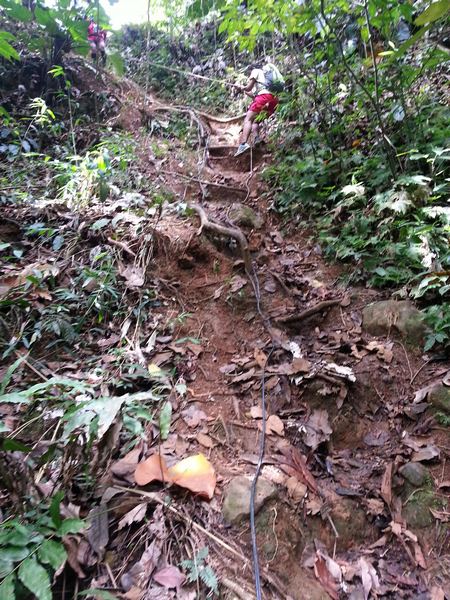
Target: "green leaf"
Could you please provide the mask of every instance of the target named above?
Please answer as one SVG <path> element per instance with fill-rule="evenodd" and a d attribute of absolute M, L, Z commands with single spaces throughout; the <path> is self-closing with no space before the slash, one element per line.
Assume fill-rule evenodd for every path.
<path fill-rule="evenodd" d="M 29 556 L 30 552 L 29 548 L 25 546 L 7 546 L 2 549 L 2 558 L 13 563 L 18 562 L 23 560 Z"/>
<path fill-rule="evenodd" d="M 70 518 L 64 520 L 61 525 L 57 531 L 58 535 L 63 536 L 69 533 L 77 533 L 85 528 L 86 524 L 83 520 L 74 518 Z"/>
<path fill-rule="evenodd" d="M 423 25 L 434 22 L 450 12 L 450 5 L 449 0 L 441 0 L 433 3 L 423 12 L 415 20 L 415 25 Z"/>
<path fill-rule="evenodd" d="M 14 588 L 15 590 L 15 575 L 16 574 L 12 573 L 5 578 L 0 584 L 0 600 L 13 600 L 15 597 Z"/>
<path fill-rule="evenodd" d="M 59 386 L 72 388 L 72 390 L 80 392 L 86 392 L 87 386 L 81 382 L 65 378 L 54 377 L 45 382 L 37 384 L 27 389 L 20 392 L 13 392 L 8 394 L 0 395 L 0 403 L 27 403 L 35 393 L 45 390 L 54 386 Z"/>
<path fill-rule="evenodd" d="M 48 574 L 44 567 L 38 563 L 34 557 L 30 557 L 21 564 L 18 573 L 18 577 L 25 587 L 39 600 L 52 600 L 52 596 L 50 579 Z"/>
<path fill-rule="evenodd" d="M 45 564 L 49 564 L 56 572 L 65 561 L 67 557 L 66 550 L 61 542 L 57 542 L 53 540 L 45 540 L 38 550 L 38 556 L 40 561 Z"/>
<path fill-rule="evenodd" d="M 25 358 L 24 356 L 21 356 L 8 368 L 4 376 L 0 386 L 0 394 L 4 394 L 5 390 L 9 383 L 13 374 L 17 368 L 21 365 Z"/>
<path fill-rule="evenodd" d="M 32 448 L 14 439 L 8 439 L 8 438 L 3 441 L 2 448 L 5 451 L 16 451 L 28 453 L 32 452 Z"/>
<path fill-rule="evenodd" d="M 169 434 L 170 429 L 172 410 L 172 405 L 168 400 L 163 406 L 160 413 L 159 418 L 159 424 L 161 440 L 166 440 Z"/>
<path fill-rule="evenodd" d="M 117 596 L 113 595 L 111 592 L 97 588 L 92 588 L 78 593 L 79 597 L 91 596 L 95 598 L 99 598 L 103 600 L 117 600 Z"/>
<path fill-rule="evenodd" d="M 8 60 L 14 59 L 19 61 L 19 55 L 15 49 L 14 49 L 9 42 L 15 39 L 13 35 L 5 31 L 0 31 L 0 56 L 1 56 Z"/>
<path fill-rule="evenodd" d="M 0 579 L 2 579 L 10 574 L 14 567 L 13 563 L 11 560 L 4 556 L 0 556 Z M 0 599 L 3 600 L 1 593 L 0 594 Z M 0 592 L 1 590 L 1 585 L 0 587 Z"/>
<path fill-rule="evenodd" d="M 53 522 L 57 528 L 61 526 L 63 520 L 62 519 L 60 513 L 60 504 L 64 496 L 64 491 L 59 491 L 53 496 L 51 504 L 49 510 L 51 518 Z"/>

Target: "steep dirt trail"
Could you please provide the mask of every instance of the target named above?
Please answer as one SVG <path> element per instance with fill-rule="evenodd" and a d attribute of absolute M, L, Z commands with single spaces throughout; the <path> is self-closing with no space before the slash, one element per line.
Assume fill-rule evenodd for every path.
<path fill-rule="evenodd" d="M 318 247 L 303 233 L 282 234 L 279 221 L 268 209 L 260 174 L 270 158 L 263 147 L 235 159 L 234 155 L 239 125 L 205 120 L 210 132 L 207 153 L 196 178 L 218 184 L 180 183 L 177 191 L 190 201 L 200 202 L 211 221 L 243 229 L 248 239 L 261 296 L 261 309 L 275 327 L 276 346 L 266 369 L 268 414 L 276 417 L 266 439 L 265 462 L 262 477 L 277 486 L 277 499 L 269 499 L 259 514 L 257 524 L 259 550 L 267 598 L 318 599 L 340 597 L 361 599 L 370 587 L 381 597 L 426 598 L 433 584 L 442 582 L 447 568 L 437 568 L 439 558 L 449 553 L 449 540 L 442 528 L 432 529 L 428 518 L 423 525 L 405 495 L 398 467 L 409 459 L 412 446 L 401 441 L 414 435 L 415 444 L 435 443 L 444 457 L 448 450 L 448 436 L 423 426 L 424 417 L 404 417 L 415 392 L 443 369 L 438 364 L 425 369 L 419 352 L 407 349 L 401 340 L 374 338 L 361 329 L 361 308 L 384 295 L 364 288 L 346 288 L 339 282 L 340 269 L 324 264 Z M 193 347 L 182 356 L 189 399 L 182 408 L 188 416 L 176 424 L 181 451 L 189 446 L 207 454 L 219 474 L 216 497 L 208 507 L 208 528 L 238 546 L 247 559 L 243 565 L 226 552 L 216 566 L 219 571 L 233 571 L 238 584 L 251 592 L 253 585 L 250 558 L 251 539 L 247 522 L 228 526 L 222 518 L 221 509 L 229 482 L 238 475 L 253 476 L 260 440 L 261 368 L 274 343 L 256 310 L 255 295 L 236 247 L 228 239 L 206 233 L 198 237 L 194 219 L 180 223 L 175 216 L 162 219 L 158 230 L 174 239 L 181 250 L 176 259 L 169 258 L 171 279 L 187 317 L 175 328 L 174 337 L 191 340 Z M 436 483 L 447 480 L 445 457 L 443 463 L 430 465 L 430 475 Z M 324 307 L 299 321 L 283 324 L 282 319 L 316 306 Z M 167 264 L 160 263 L 161 274 L 167 272 Z"/>

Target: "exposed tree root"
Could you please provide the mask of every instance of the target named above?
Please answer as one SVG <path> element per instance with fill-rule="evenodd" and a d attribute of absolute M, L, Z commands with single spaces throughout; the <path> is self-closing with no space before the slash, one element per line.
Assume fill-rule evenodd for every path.
<path fill-rule="evenodd" d="M 204 228 L 224 236 L 230 237 L 235 240 L 239 245 L 246 271 L 250 275 L 253 270 L 247 239 L 240 229 L 236 228 L 228 227 L 215 223 L 211 222 L 204 210 L 200 205 L 194 204 L 189 204 L 189 208 L 193 210 L 199 215 L 200 221 L 200 227 L 198 231 L 199 236 Z"/>
<path fill-rule="evenodd" d="M 316 305 L 305 310 L 297 315 L 294 315 L 278 319 L 277 318 L 277 322 L 281 324 L 289 324 L 296 323 L 305 319 L 323 310 L 339 304 L 342 300 L 342 298 L 336 299 L 328 300 L 321 302 Z"/>

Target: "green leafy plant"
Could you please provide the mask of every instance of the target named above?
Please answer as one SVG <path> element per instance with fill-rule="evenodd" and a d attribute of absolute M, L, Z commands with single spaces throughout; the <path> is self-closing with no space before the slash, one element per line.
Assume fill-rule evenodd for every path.
<path fill-rule="evenodd" d="M 203 583 L 206 587 L 210 594 L 218 595 L 218 580 L 213 570 L 206 562 L 210 550 L 205 546 L 197 552 L 193 559 L 185 560 L 181 561 L 180 565 L 186 572 L 186 577 L 188 582 Z"/>
<path fill-rule="evenodd" d="M 59 507 L 63 494 L 57 493 L 48 507 L 42 506 L 30 508 L 21 518 L 7 518 L 0 526 L 0 598 L 6 600 L 12 600 L 22 598 L 25 589 L 32 593 L 39 600 L 49 600 L 53 597 L 51 589 L 51 576 L 62 568 L 67 558 L 67 554 L 61 538 L 66 534 L 79 532 L 85 525 L 82 520 L 72 518 L 62 519 Z"/>

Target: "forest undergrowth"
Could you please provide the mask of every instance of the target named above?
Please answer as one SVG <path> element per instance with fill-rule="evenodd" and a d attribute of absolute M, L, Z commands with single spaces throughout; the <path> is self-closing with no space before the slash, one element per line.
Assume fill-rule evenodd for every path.
<path fill-rule="evenodd" d="M 0 261 L 0 352 L 2 364 L 0 391 L 0 598 L 236 598 L 253 597 L 249 528 L 232 521 L 223 525 L 229 481 L 253 473 L 259 440 L 261 376 L 271 392 L 265 481 L 282 489 L 282 502 L 272 490 L 257 523 L 265 598 L 423 598 L 448 598 L 449 565 L 447 352 L 450 344 L 449 183 L 448 7 L 446 3 L 344 2 L 220 2 L 170 3 L 165 24 L 126 27 L 109 38 L 107 70 L 87 59 L 86 28 L 74 3 L 60 1 L 53 7 L 0 0 Z M 243 112 L 247 103 L 229 84 L 246 82 L 249 64 L 264 62 L 270 55 L 287 77 L 277 116 L 264 126 L 265 145 L 241 162 L 231 157 L 240 130 L 230 117 Z M 422 310 L 413 314 L 415 340 L 403 336 L 401 315 L 393 316 L 384 335 L 364 328 L 361 313 L 372 300 L 391 302 L 391 298 Z M 214 233 L 198 236 L 196 204 L 224 229 L 239 227 L 248 240 L 257 282 L 248 279 L 235 243 Z M 107 13 L 93 4 L 86 8 L 107 27 Z M 261 280 L 262 322 L 254 305 Z M 266 330 L 268 314 L 277 329 Z"/>

